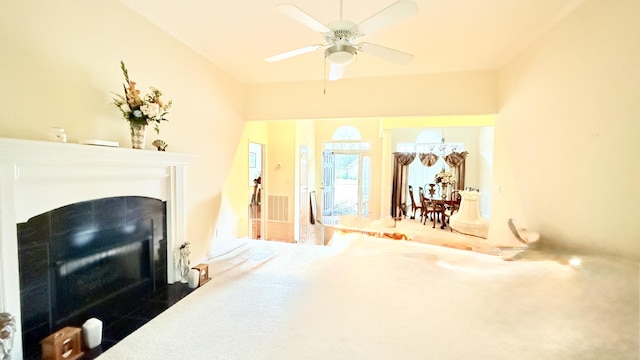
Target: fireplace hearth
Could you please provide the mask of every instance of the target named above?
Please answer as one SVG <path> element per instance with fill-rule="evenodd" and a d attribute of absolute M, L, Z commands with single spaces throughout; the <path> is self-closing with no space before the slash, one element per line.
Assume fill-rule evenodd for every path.
<path fill-rule="evenodd" d="M 83 322 L 92 317 L 101 318 L 107 325 L 110 320 L 130 311 L 135 304 L 131 299 L 147 296 L 167 283 L 166 230 L 166 203 L 157 199 L 130 196 L 108 198 L 76 203 L 36 216 L 18 225 L 18 240 L 23 341 L 25 349 L 37 347 L 40 340 L 56 330 L 66 326 L 81 326 Z"/>

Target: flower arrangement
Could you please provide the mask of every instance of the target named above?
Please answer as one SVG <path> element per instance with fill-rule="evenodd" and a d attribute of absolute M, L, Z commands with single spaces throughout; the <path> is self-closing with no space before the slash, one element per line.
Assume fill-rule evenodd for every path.
<path fill-rule="evenodd" d="M 453 173 L 449 170 L 442 169 L 441 172 L 437 173 L 435 176 L 435 182 L 437 183 L 450 184 L 454 184 L 455 182 L 455 177 Z"/>
<path fill-rule="evenodd" d="M 121 68 L 125 79 L 124 88 L 124 96 L 120 94 L 116 94 L 116 98 L 113 99 L 115 105 L 121 112 L 124 118 L 129 122 L 132 127 L 144 127 L 152 123 L 157 134 L 159 131 L 159 125 L 161 121 L 168 121 L 165 116 L 168 114 L 168 110 L 173 103 L 170 99 L 166 104 L 160 99 L 162 92 L 156 88 L 150 87 L 151 92 L 143 97 L 140 96 L 140 91 L 136 89 L 136 83 L 129 80 L 128 72 L 123 61 L 121 61 Z"/>

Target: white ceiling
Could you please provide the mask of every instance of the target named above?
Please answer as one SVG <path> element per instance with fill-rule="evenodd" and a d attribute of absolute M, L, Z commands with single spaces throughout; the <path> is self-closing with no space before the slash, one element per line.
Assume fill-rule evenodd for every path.
<path fill-rule="evenodd" d="M 344 78 L 391 76 L 498 68 L 522 50 L 545 31 L 577 7 L 584 0 L 415 0 L 419 13 L 372 34 L 359 38 L 357 42 L 366 41 L 406 52 L 416 56 L 409 65 L 400 65 L 365 54 L 359 54 L 357 60 L 345 67 Z M 269 64 L 264 58 L 308 45 L 324 43 L 321 35 L 288 17 L 274 8 L 281 3 L 291 3 L 325 24 L 340 18 L 340 0 L 121 0 L 127 5 L 204 56 L 242 82 L 249 83 L 284 82 L 322 79 L 324 75 L 324 56 L 321 50 Z M 343 18 L 358 23 L 396 0 L 343 0 Z"/>

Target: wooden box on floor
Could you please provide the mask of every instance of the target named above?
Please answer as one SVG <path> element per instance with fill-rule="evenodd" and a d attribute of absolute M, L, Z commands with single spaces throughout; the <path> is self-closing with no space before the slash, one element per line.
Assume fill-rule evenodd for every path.
<path fill-rule="evenodd" d="M 50 335 L 41 341 L 42 349 L 42 360 L 75 360 L 80 358 L 84 355 L 81 349 L 81 328 L 73 327 L 66 327 Z"/>
<path fill-rule="evenodd" d="M 201 286 L 210 280 L 208 273 L 208 264 L 200 264 L 195 266 L 192 268 L 198 270 L 199 274 L 198 288 L 200 286 Z"/>

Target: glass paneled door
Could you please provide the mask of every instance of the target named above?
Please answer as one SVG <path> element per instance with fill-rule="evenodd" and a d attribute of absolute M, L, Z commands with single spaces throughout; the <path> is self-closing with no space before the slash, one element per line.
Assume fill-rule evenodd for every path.
<path fill-rule="evenodd" d="M 357 150 L 342 150 L 338 151 L 323 151 L 323 184 L 322 207 L 322 218 L 324 224 L 333 225 L 338 224 L 341 216 L 352 215 L 359 219 L 367 216 L 369 211 L 370 177 L 370 158 L 367 151 Z"/>

